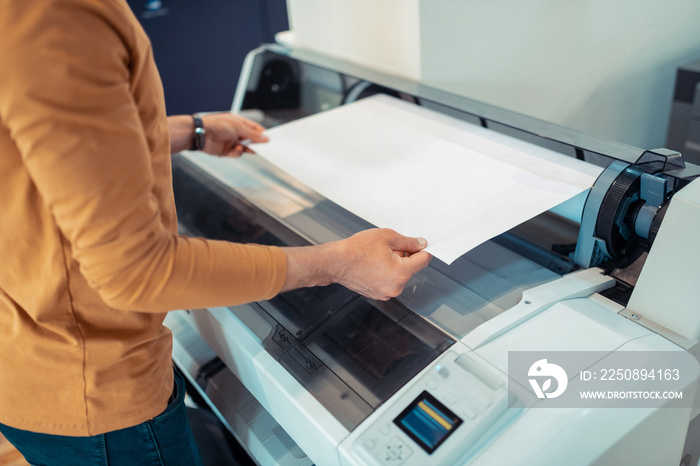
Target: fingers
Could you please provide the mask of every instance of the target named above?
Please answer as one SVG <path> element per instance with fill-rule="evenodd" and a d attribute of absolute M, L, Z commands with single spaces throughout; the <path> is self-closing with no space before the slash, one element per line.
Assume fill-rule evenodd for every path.
<path fill-rule="evenodd" d="M 244 153 L 255 154 L 256 152 L 246 146 L 239 144 L 227 144 L 222 154 L 223 156 L 236 158 L 241 157 Z"/>
<path fill-rule="evenodd" d="M 427 247 L 427 241 L 423 238 L 417 238 L 404 236 L 392 230 L 385 229 L 388 238 L 388 245 L 395 251 L 412 254 L 420 251 Z"/>
<path fill-rule="evenodd" d="M 260 143 L 269 141 L 268 135 L 263 134 L 265 128 L 261 125 L 253 121 L 240 116 L 229 113 L 217 113 L 203 116 L 204 124 L 207 131 L 205 151 L 212 154 L 233 157 L 240 157 L 245 150 L 244 146 L 239 143 L 246 140 L 255 143 Z"/>
<path fill-rule="evenodd" d="M 249 139 L 253 143 L 263 143 L 269 141 L 269 137 L 262 133 L 257 131 L 253 131 L 249 132 L 241 131 L 240 137 L 239 135 L 240 140 L 244 140 Z"/>
<path fill-rule="evenodd" d="M 261 132 L 265 131 L 265 127 L 256 122 L 243 117 L 238 117 L 242 120 L 243 124 L 250 128 L 252 131 Z"/>
<path fill-rule="evenodd" d="M 260 133 L 265 131 L 265 127 L 258 123 L 254 121 L 238 115 L 230 113 L 224 112 L 224 113 L 211 114 L 212 117 L 222 119 L 226 121 L 235 127 L 241 130 Z"/>
<path fill-rule="evenodd" d="M 411 276 L 423 269 L 428 265 L 432 259 L 432 255 L 424 251 L 421 251 L 401 258 L 402 263 L 407 269 Z"/>
<path fill-rule="evenodd" d="M 387 276 L 388 280 L 386 286 L 382 291 L 385 295 L 379 300 L 387 300 L 393 297 L 399 296 L 403 291 L 406 284 L 414 275 L 429 265 L 432 255 L 424 251 L 420 251 L 409 255 L 405 255 L 399 258 L 399 266 L 393 269 L 388 269 L 392 272 Z"/>
<path fill-rule="evenodd" d="M 237 144 L 234 148 L 233 150 L 235 151 L 235 156 L 240 156 L 245 153 L 253 154 L 257 153 L 245 145 Z"/>
<path fill-rule="evenodd" d="M 418 272 L 427 266 L 432 258 L 430 254 L 422 250 L 427 246 L 427 241 L 421 238 L 414 238 L 403 236 L 390 229 L 373 229 L 363 231 L 341 242 L 345 247 L 339 256 L 339 262 L 343 264 L 340 283 L 357 292 L 373 299 L 386 300 L 401 294 L 407 282 Z"/>
<path fill-rule="evenodd" d="M 264 134 L 265 128 L 261 125 L 251 120 L 239 116 L 237 123 L 238 123 L 239 137 L 241 140 L 250 139 L 251 142 L 266 142 L 270 139 Z"/>
<path fill-rule="evenodd" d="M 239 144 L 236 145 L 232 147 L 225 153 L 223 155 L 227 157 L 232 157 L 236 158 L 241 157 L 245 149 L 244 147 Z"/>
<path fill-rule="evenodd" d="M 236 157 L 234 158 L 241 157 L 245 153 L 256 153 L 245 145 L 240 144 L 241 140 L 237 142 L 229 142 L 225 144 L 223 153 L 222 155 L 229 157 Z"/>
<path fill-rule="evenodd" d="M 394 291 L 387 293 L 386 299 L 397 296 L 402 292 L 405 285 L 416 273 L 428 266 L 432 258 L 432 255 L 424 251 L 428 244 L 426 239 L 422 238 L 408 237 L 400 234 L 392 230 L 384 230 L 384 234 L 387 235 L 387 245 L 392 249 L 393 253 L 398 255 L 400 265 L 393 280 Z"/>
<path fill-rule="evenodd" d="M 240 117 L 240 124 L 238 128 L 238 139 L 236 142 L 235 152 L 231 152 L 231 156 L 240 157 L 244 152 L 251 153 L 255 153 L 254 151 L 238 143 L 245 141 L 252 143 L 263 143 L 269 141 L 269 137 L 262 132 L 266 129 L 259 124 L 250 120 Z"/>

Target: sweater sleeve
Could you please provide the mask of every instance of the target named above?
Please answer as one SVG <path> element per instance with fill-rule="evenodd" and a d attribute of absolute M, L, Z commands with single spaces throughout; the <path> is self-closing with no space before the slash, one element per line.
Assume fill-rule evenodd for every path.
<path fill-rule="evenodd" d="M 177 309 L 231 305 L 272 297 L 280 290 L 286 277 L 286 260 L 284 252 L 277 248 L 180 237 L 166 230 L 160 218 L 150 153 L 137 103 L 131 91 L 134 70 L 132 53 L 134 26 L 125 16 L 125 2 L 103 1 L 54 1 L 55 8 L 40 7 L 32 2 L 14 2 L 3 15 L 3 39 L 0 43 L 0 120 L 8 129 L 39 195 L 66 240 L 82 274 L 107 304 L 115 308 L 153 312 Z"/>

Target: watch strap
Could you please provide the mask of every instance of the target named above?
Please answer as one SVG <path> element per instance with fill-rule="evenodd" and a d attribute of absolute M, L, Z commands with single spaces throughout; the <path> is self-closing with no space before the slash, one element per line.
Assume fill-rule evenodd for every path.
<path fill-rule="evenodd" d="M 192 115 L 194 122 L 193 140 L 191 145 L 190 150 L 201 150 L 204 148 L 206 140 L 206 131 L 203 125 L 202 118 L 196 115 Z"/>

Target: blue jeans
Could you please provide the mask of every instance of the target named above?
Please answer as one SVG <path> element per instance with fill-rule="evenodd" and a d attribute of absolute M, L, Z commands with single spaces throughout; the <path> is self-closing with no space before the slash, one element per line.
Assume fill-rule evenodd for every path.
<path fill-rule="evenodd" d="M 43 434 L 20 430 L 0 424 L 0 431 L 23 455 L 30 464 L 46 466 L 58 465 L 63 466 L 114 466 L 123 465 L 127 466 L 156 465 L 160 466 L 183 465 L 202 465 L 202 461 L 188 422 L 186 407 L 184 403 L 185 391 L 185 381 L 175 370 L 175 385 L 173 397 L 165 410 L 160 415 L 139 425 L 90 437 L 73 437 Z"/>

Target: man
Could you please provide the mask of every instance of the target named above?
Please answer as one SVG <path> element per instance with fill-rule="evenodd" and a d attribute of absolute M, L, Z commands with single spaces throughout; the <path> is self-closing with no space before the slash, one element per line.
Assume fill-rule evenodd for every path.
<path fill-rule="evenodd" d="M 429 263 L 425 240 L 404 237 L 390 230 L 367 230 L 342 241 L 304 248 L 279 248 L 177 237 L 169 154 L 191 146 L 194 127 L 191 116 L 166 117 L 162 89 L 146 35 L 123 0 L 8 0 L 0 13 L 0 347 L 0 430 L 33 464 L 195 464 L 200 461 L 185 416 L 182 380 L 174 376 L 170 363 L 171 333 L 161 324 L 168 310 L 231 305 L 270 298 L 281 291 L 336 282 L 369 297 L 383 300 L 398 295 L 409 278 Z M 262 127 L 235 115 L 205 115 L 207 153 L 240 156 L 242 138 L 263 143 Z"/>

